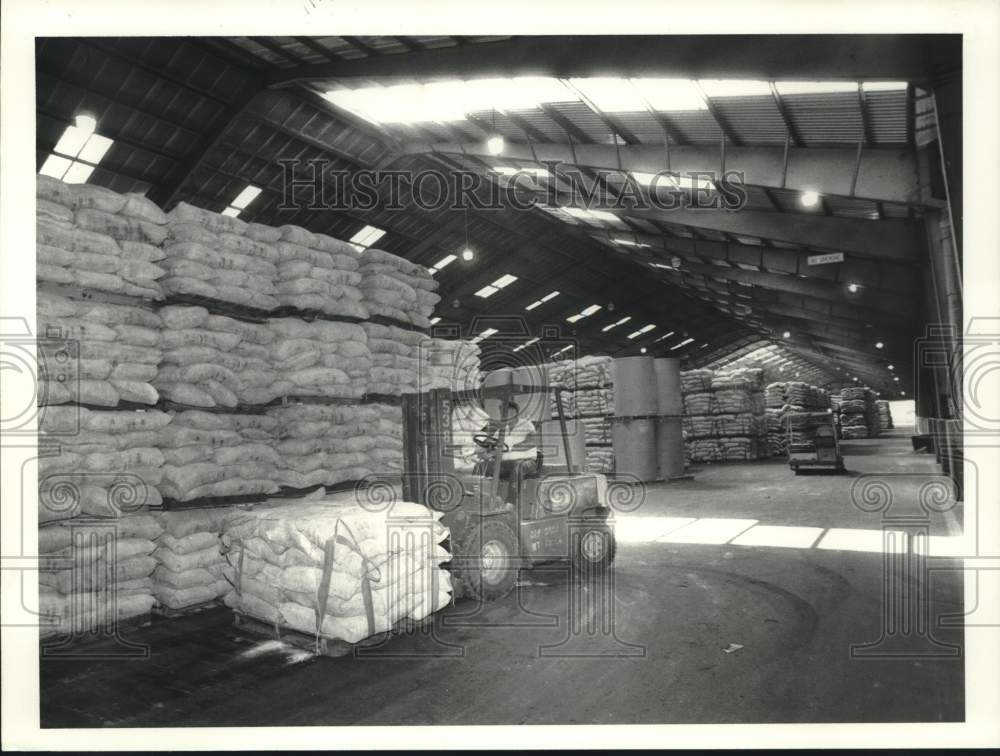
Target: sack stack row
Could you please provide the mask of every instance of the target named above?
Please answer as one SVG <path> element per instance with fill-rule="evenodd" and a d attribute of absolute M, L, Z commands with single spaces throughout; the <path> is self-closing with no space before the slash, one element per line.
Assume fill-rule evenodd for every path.
<path fill-rule="evenodd" d="M 547 364 L 547 379 L 549 387 L 562 387 L 563 412 L 566 418 L 582 424 L 584 428 L 586 455 L 586 468 L 588 472 L 613 473 L 615 460 L 612 448 L 612 417 L 614 410 L 613 362 L 611 357 L 595 356 L 585 356 L 577 359 Z M 552 391 L 549 396 L 551 418 L 558 418 L 555 395 Z"/>
<path fill-rule="evenodd" d="M 40 367 L 38 401 L 39 405 L 83 404 L 101 407 L 116 407 L 122 402 L 149 405 L 156 404 L 160 396 L 153 385 L 162 356 L 160 316 L 147 307 L 95 302 L 39 291 L 37 295 L 38 363 Z"/>
<path fill-rule="evenodd" d="M 876 403 L 879 415 L 880 425 L 881 430 L 894 429 L 894 424 L 888 400 L 877 400 Z"/>
<path fill-rule="evenodd" d="M 145 513 L 132 513 L 108 522 L 81 519 L 52 523 L 39 529 L 39 554 L 61 564 L 57 569 L 39 570 L 39 588 L 40 630 L 42 638 L 54 635 L 81 635 L 99 628 L 111 629 L 116 622 L 147 614 L 155 603 L 153 574 L 156 563 L 153 553 L 162 528 L 154 517 Z"/>
<path fill-rule="evenodd" d="M 164 531 L 156 540 L 156 549 L 153 554 L 157 564 L 152 576 L 154 598 L 160 606 L 177 611 L 223 598 L 232 589 L 224 574 L 226 560 L 221 550 L 221 536 L 227 518 L 234 515 L 236 510 L 225 508 L 206 509 L 157 513 L 157 520 Z"/>
<path fill-rule="evenodd" d="M 480 366 L 480 349 L 478 344 L 465 340 L 449 340 L 437 338 L 426 338 L 417 345 L 419 356 L 419 391 L 424 392 L 434 389 L 448 389 L 454 391 L 474 391 L 482 384 L 482 376 Z"/>
<path fill-rule="evenodd" d="M 864 386 L 843 388 L 836 403 L 839 420 L 841 438 L 848 439 L 860 439 L 877 437 L 880 430 L 880 419 L 874 391 Z"/>
<path fill-rule="evenodd" d="M 417 504 L 403 502 L 377 511 L 334 498 L 319 501 L 260 507 L 229 519 L 222 539 L 229 564 L 225 574 L 234 587 L 225 600 L 238 613 L 277 627 L 297 630 L 317 638 L 355 643 L 393 628 L 401 619 L 421 620 L 451 601 L 450 575 L 439 566 L 451 558 L 440 544 L 448 537 L 448 530 L 438 521 L 442 515 Z"/>
<path fill-rule="evenodd" d="M 768 452 L 770 456 L 784 456 L 787 451 L 789 417 L 793 417 L 792 432 L 794 442 L 800 442 L 802 428 L 812 429 L 816 426 L 813 422 L 800 421 L 794 416 L 827 411 L 830 407 L 830 395 L 826 390 L 803 382 L 790 381 L 770 383 L 765 389 L 765 424 Z M 812 433 L 807 431 L 806 435 L 811 437 Z"/>
<path fill-rule="evenodd" d="M 163 296 L 160 282 L 166 271 L 158 263 L 165 256 L 161 246 L 167 235 L 166 224 L 167 218 L 157 206 L 139 194 L 121 194 L 88 184 L 67 184 L 47 176 L 38 176 L 36 186 L 36 276 L 38 281 L 151 300 L 160 300 Z"/>
<path fill-rule="evenodd" d="M 97 411 L 74 405 L 43 407 L 39 413 L 39 523 L 71 519 L 79 516 L 113 518 L 142 511 L 162 503 L 158 489 L 163 477 L 164 457 L 159 447 L 160 433 L 170 422 L 170 415 L 157 411 Z"/>
<path fill-rule="evenodd" d="M 277 229 L 268 229 L 269 232 L 280 232 L 280 238 L 274 244 L 278 254 L 278 278 L 276 282 L 277 298 L 282 305 L 306 312 L 321 313 L 328 316 L 364 319 L 370 315 L 360 288 L 363 275 L 359 272 L 360 260 L 354 246 L 326 235 L 312 232 L 297 226 L 287 225 Z"/>
<path fill-rule="evenodd" d="M 423 334 L 393 326 L 387 326 L 369 322 L 360 324 L 367 337 L 367 344 L 371 354 L 372 366 L 368 379 L 368 394 L 391 396 L 414 393 L 418 390 L 421 348 L 427 337 Z"/>
<path fill-rule="evenodd" d="M 367 249 L 361 256 L 360 273 L 362 278 L 360 284 L 366 307 L 370 315 L 389 318 L 425 329 L 430 327 L 430 317 L 441 298 L 436 292 L 439 284 L 424 267 L 407 261 L 399 257 L 378 249 Z"/>
<path fill-rule="evenodd" d="M 686 457 L 689 461 L 700 462 L 739 461 L 757 459 L 767 453 L 767 432 L 763 378 L 763 371 L 751 367 L 727 372 L 716 372 L 708 370 L 682 371 L 681 377 L 684 411 L 683 427 Z"/>

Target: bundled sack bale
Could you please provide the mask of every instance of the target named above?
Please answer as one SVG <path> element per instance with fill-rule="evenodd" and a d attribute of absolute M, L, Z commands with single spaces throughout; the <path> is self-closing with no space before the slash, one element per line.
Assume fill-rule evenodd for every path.
<path fill-rule="evenodd" d="M 285 384 L 283 396 L 319 396 L 335 398 L 360 398 L 366 393 L 373 362 L 365 329 L 357 324 L 322 321 L 308 322 L 295 318 L 269 319 L 268 327 L 275 336 L 269 354 L 270 363 Z"/>
<path fill-rule="evenodd" d="M 451 602 L 450 575 L 439 566 L 451 558 L 440 544 L 448 537 L 448 529 L 439 523 L 441 513 L 405 501 L 372 511 L 356 504 L 350 497 L 329 497 L 319 501 L 259 507 L 229 520 L 223 538 L 230 565 L 226 573 L 235 588 L 225 599 L 234 610 L 268 623 L 325 638 L 354 643 L 390 629 L 402 619 L 420 620 Z"/>
<path fill-rule="evenodd" d="M 766 442 L 769 456 L 784 456 L 786 452 L 786 441 L 787 435 L 785 425 L 785 413 L 781 410 L 777 410 L 769 408 L 765 410 L 765 424 Z"/>
<path fill-rule="evenodd" d="M 697 369 L 699 370 L 680 371 L 682 394 L 690 394 L 710 391 L 712 387 L 713 371 L 705 369 Z"/>
<path fill-rule="evenodd" d="M 763 370 L 758 368 L 740 368 L 732 371 L 713 373 L 711 380 L 711 390 L 716 392 L 741 390 L 746 391 L 759 391 L 763 389 Z"/>
<path fill-rule="evenodd" d="M 161 432 L 159 442 L 164 461 L 160 491 L 163 497 L 178 501 L 235 496 L 261 496 L 279 491 L 276 479 L 281 460 L 274 447 L 278 425 L 276 420 L 266 415 L 218 413 L 190 410 L 174 413 L 170 425 Z"/>
<path fill-rule="evenodd" d="M 231 585 L 226 579 L 224 573 L 227 561 L 221 547 L 221 536 L 227 520 L 236 511 L 226 508 L 212 508 L 199 510 L 182 510 L 157 513 L 157 518 L 164 532 L 157 539 L 153 556 L 157 564 L 152 574 L 153 594 L 159 604 L 174 610 L 180 610 L 222 598 L 231 591 Z"/>
<path fill-rule="evenodd" d="M 162 504 L 157 487 L 162 480 L 163 456 L 157 447 L 159 435 L 170 422 L 170 416 L 158 411 L 97 411 L 75 406 L 50 406 L 41 411 L 39 417 L 39 522 L 64 520 L 81 515 L 109 518 L 117 518 Z"/>
<path fill-rule="evenodd" d="M 164 398 L 182 405 L 205 408 L 220 407 L 234 408 L 240 404 L 264 404 L 283 394 L 288 387 L 276 370 L 270 357 L 275 334 L 266 326 L 212 314 L 203 307 L 172 305 L 160 309 L 163 326 L 161 341 L 163 356 L 154 384 Z"/>
<path fill-rule="evenodd" d="M 155 519 L 147 514 L 129 514 L 108 523 L 87 519 L 73 520 L 45 525 L 39 528 L 39 555 L 67 559 L 72 566 L 67 569 L 39 571 L 39 594 L 42 634 L 72 634 L 108 626 L 116 618 L 120 620 L 147 613 L 153 604 L 151 573 L 156 563 L 151 556 L 161 529 Z"/>
<path fill-rule="evenodd" d="M 393 326 L 385 326 L 368 322 L 360 324 L 367 336 L 367 343 L 371 353 L 373 365 L 369 374 L 368 387 L 368 394 L 399 396 L 403 394 L 416 393 L 418 389 L 419 355 L 420 346 L 427 337 L 423 334 Z"/>
<path fill-rule="evenodd" d="M 456 391 L 477 389 L 482 383 L 480 348 L 478 344 L 467 340 L 453 340 L 434 338 L 423 341 L 424 349 L 429 352 L 428 359 L 431 367 L 442 380 L 448 380 L 446 387 Z"/>
<path fill-rule="evenodd" d="M 606 356 L 587 356 L 576 359 L 547 364 L 548 376 L 548 385 L 561 387 L 575 390 L 585 388 L 595 388 L 609 386 L 613 383 L 613 359 Z"/>
<path fill-rule="evenodd" d="M 440 299 L 437 293 L 438 283 L 423 266 L 415 264 L 393 254 L 378 249 L 370 248 L 361 253 L 359 271 L 362 277 L 360 287 L 366 307 L 370 314 L 390 318 L 422 328 L 429 328 L 429 319 Z"/>
<path fill-rule="evenodd" d="M 157 263 L 164 256 L 160 246 L 165 236 L 163 213 L 151 202 L 137 193 L 122 195 L 107 189 L 87 184 L 66 184 L 52 177 L 38 176 L 36 183 L 36 276 L 39 281 L 156 300 L 163 296 L 159 281 L 166 273 Z"/>
<path fill-rule="evenodd" d="M 876 404 L 878 409 L 880 425 L 880 429 L 890 429 L 894 428 L 894 425 L 888 400 L 877 400 Z"/>
<path fill-rule="evenodd" d="M 594 473 L 610 473 L 614 472 L 615 458 L 612 450 L 604 448 L 587 447 L 586 452 L 586 471 Z"/>
<path fill-rule="evenodd" d="M 775 382 L 767 385 L 764 391 L 766 409 L 781 409 L 785 403 L 785 391 L 786 383 L 782 382 Z"/>
<path fill-rule="evenodd" d="M 162 355 L 160 344 L 160 317 L 155 313 L 141 307 L 96 302 L 92 300 L 74 299 L 42 291 L 37 294 L 38 349 L 40 370 L 38 404 L 64 404 L 69 402 L 114 408 L 122 401 L 152 405 L 158 401 L 159 395 L 151 383 Z"/>
<path fill-rule="evenodd" d="M 279 456 L 275 479 L 279 485 L 299 489 L 340 483 L 363 478 L 379 470 L 374 451 L 380 438 L 394 435 L 388 424 L 382 425 L 381 420 L 391 416 L 376 405 L 355 405 L 333 406 L 313 404 L 291 404 L 268 409 L 267 416 L 276 422 L 274 451 Z M 396 453 L 402 451 L 401 434 L 402 414 L 398 416 L 400 433 L 398 446 L 394 439 L 385 458 L 394 463 Z"/>
<path fill-rule="evenodd" d="M 333 316 L 363 319 L 368 317 L 368 311 L 363 303 L 363 295 L 359 288 L 363 276 L 358 272 L 359 256 L 351 245 L 321 234 L 315 234 L 297 226 L 287 225 L 278 229 L 280 236 L 274 245 L 278 255 L 276 287 L 278 300 L 281 304 L 305 311 L 314 311 Z"/>
<path fill-rule="evenodd" d="M 610 415 L 613 410 L 613 390 L 608 388 L 578 390 L 574 395 L 574 407 L 576 415 Z"/>
<path fill-rule="evenodd" d="M 168 272 L 162 282 L 164 291 L 169 294 L 196 296 L 262 310 L 275 310 L 279 305 L 276 288 L 278 253 L 272 245 L 247 235 L 248 225 L 240 219 L 210 212 L 181 202 L 167 216 L 163 266 Z"/>
<path fill-rule="evenodd" d="M 403 466 L 403 429 L 402 406 L 379 404 L 369 405 L 378 415 L 372 429 L 374 437 L 374 445 L 370 452 L 373 471 L 378 476 L 401 474 Z"/>

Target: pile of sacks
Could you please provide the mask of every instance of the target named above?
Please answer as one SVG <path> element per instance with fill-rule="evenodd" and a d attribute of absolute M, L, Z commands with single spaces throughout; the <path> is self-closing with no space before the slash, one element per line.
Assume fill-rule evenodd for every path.
<path fill-rule="evenodd" d="M 427 337 L 423 334 L 393 326 L 388 326 L 367 322 L 360 325 L 367 335 L 367 344 L 371 354 L 372 364 L 368 379 L 368 394 L 396 396 L 413 393 L 418 390 L 418 380 L 421 345 Z"/>
<path fill-rule="evenodd" d="M 298 226 L 286 225 L 271 231 L 279 234 L 274 246 L 278 252 L 277 297 L 281 304 L 304 311 L 321 313 L 332 316 L 364 319 L 369 316 L 369 309 L 364 305 L 361 289 L 362 275 L 359 271 L 360 257 L 351 245 L 326 235 L 314 233 Z"/>
<path fill-rule="evenodd" d="M 593 416 L 611 415 L 613 411 L 613 389 L 605 387 L 562 392 L 562 398 L 564 414 L 568 417 Z M 554 419 L 558 414 L 554 391 L 550 396 L 550 403 L 551 415 Z"/>
<path fill-rule="evenodd" d="M 682 394 L 692 394 L 710 391 L 712 387 L 712 382 L 714 375 L 713 370 L 703 369 L 699 369 L 680 372 Z"/>
<path fill-rule="evenodd" d="M 475 390 L 480 386 L 482 379 L 480 367 L 480 349 L 478 345 L 469 341 L 425 337 L 419 344 L 417 348 L 419 355 L 419 383 L 421 392 L 440 388 L 454 391 Z"/>
<path fill-rule="evenodd" d="M 786 417 L 791 433 L 791 441 L 792 445 L 807 444 L 814 445 L 818 427 L 828 427 L 832 418 L 828 412 L 792 412 Z"/>
<path fill-rule="evenodd" d="M 270 494 L 279 490 L 275 480 L 282 460 L 274 448 L 278 422 L 267 415 L 219 413 L 189 410 L 174 414 L 171 422 L 159 432 L 158 441 L 164 463 L 159 490 L 163 497 L 182 502 L 203 498 Z"/>
<path fill-rule="evenodd" d="M 360 479 L 374 472 L 377 438 L 388 433 L 383 433 L 380 423 L 382 415 L 375 405 L 352 405 L 334 406 L 304 403 L 270 408 L 266 416 L 276 422 L 274 450 L 277 454 L 277 469 L 274 478 L 280 486 L 302 489 Z M 396 452 L 395 443 L 392 448 L 377 453 L 394 460 Z"/>
<path fill-rule="evenodd" d="M 766 386 L 764 391 L 765 403 L 765 408 L 769 410 L 780 410 L 785 404 L 785 382 L 772 382 Z"/>
<path fill-rule="evenodd" d="M 880 428 L 884 430 L 894 428 L 893 417 L 892 419 L 891 409 L 887 400 L 877 400 L 876 403 L 879 415 L 880 424 Z"/>
<path fill-rule="evenodd" d="M 208 408 L 217 407 L 234 408 L 241 404 L 263 404 L 281 395 L 292 385 L 280 377 L 271 364 L 271 345 L 276 335 L 265 326 L 210 313 L 205 307 L 172 305 L 160 309 L 163 326 L 161 337 L 163 356 L 154 384 L 164 398 L 185 406 Z"/>
<path fill-rule="evenodd" d="M 64 404 L 69 402 L 113 408 L 123 401 L 151 405 L 156 403 L 160 397 L 150 382 L 155 378 L 161 357 L 160 334 L 160 316 L 141 307 L 73 299 L 39 290 L 37 297 L 38 350 L 40 370 L 38 392 L 38 404 Z"/>
<path fill-rule="evenodd" d="M 586 356 L 575 359 L 547 364 L 548 385 L 574 390 L 581 388 L 588 388 L 607 387 L 613 385 L 613 361 L 611 357 L 603 356 Z"/>
<path fill-rule="evenodd" d="M 163 292 L 159 282 L 166 273 L 158 263 L 165 256 L 161 246 L 166 236 L 166 217 L 157 206 L 139 194 L 122 194 L 89 184 L 66 184 L 52 177 L 38 176 L 36 186 L 36 276 L 39 281 L 155 300 L 163 299 Z"/>
<path fill-rule="evenodd" d="M 180 610 L 222 598 L 230 591 L 231 587 L 224 574 L 226 559 L 221 550 L 221 536 L 226 520 L 234 511 L 226 508 L 204 509 L 158 513 L 157 518 L 163 532 L 156 540 L 156 548 L 152 555 L 157 563 L 152 575 L 152 590 L 158 604 L 173 610 Z"/>
<path fill-rule="evenodd" d="M 448 537 L 448 531 L 439 521 L 442 514 L 406 501 L 372 511 L 355 503 L 348 495 L 311 502 L 259 507 L 228 519 L 223 539 L 228 558 L 227 576 L 234 587 L 225 600 L 235 611 L 277 627 L 293 629 L 323 639 L 335 639 L 353 643 L 392 629 L 398 622 L 408 618 L 417 622 L 451 602 L 450 574 L 439 566 L 451 558 L 440 544 Z"/>
<path fill-rule="evenodd" d="M 611 473 L 614 471 L 615 461 L 614 454 L 612 450 L 608 448 L 587 448 L 586 453 L 586 471 L 594 473 Z"/>
<path fill-rule="evenodd" d="M 570 425 L 577 422 L 583 426 L 585 441 L 585 445 L 603 445 L 612 443 L 612 422 L 610 417 L 588 417 L 573 419 Z"/>
<path fill-rule="evenodd" d="M 841 390 L 837 405 L 841 433 L 841 437 L 847 439 L 855 439 L 872 438 L 877 436 L 880 428 L 880 421 L 874 393 L 866 387 L 850 387 Z"/>
<path fill-rule="evenodd" d="M 296 397 L 322 397 L 348 399 L 359 399 L 368 391 L 368 379 L 375 365 L 365 330 L 359 324 L 323 321 L 308 322 L 295 318 L 269 319 L 268 327 L 275 337 L 270 349 L 270 365 L 280 378 L 281 396 Z"/>
<path fill-rule="evenodd" d="M 784 456 L 787 449 L 788 428 L 787 424 L 789 417 L 798 422 L 797 415 L 806 415 L 827 410 L 831 405 L 831 398 L 827 390 L 799 381 L 770 383 L 765 389 L 765 428 L 768 452 L 770 456 Z M 797 437 L 793 429 L 793 438 Z"/>
<path fill-rule="evenodd" d="M 765 413 L 765 394 L 763 384 L 763 370 L 755 368 L 746 368 L 725 372 L 715 372 L 708 370 L 682 371 L 681 378 L 684 410 L 683 429 L 687 458 L 696 462 L 741 461 L 756 459 L 769 452 L 768 423 Z"/>
<path fill-rule="evenodd" d="M 379 404 L 368 405 L 377 412 L 378 417 L 373 426 L 371 432 L 374 436 L 375 445 L 371 452 L 371 465 L 375 474 L 380 477 L 387 476 L 395 476 L 402 473 L 403 465 L 403 426 L 402 407 L 398 406 Z"/>
<path fill-rule="evenodd" d="M 39 555 L 66 560 L 66 569 L 39 570 L 39 592 L 41 636 L 75 634 L 110 627 L 115 620 L 123 620 L 148 613 L 154 604 L 152 574 L 157 562 L 151 555 L 162 529 L 153 516 L 142 512 L 123 516 L 113 521 L 84 520 L 53 523 L 39 528 Z"/>
<path fill-rule="evenodd" d="M 766 408 L 764 418 L 764 423 L 768 455 L 772 457 L 785 456 L 787 449 L 787 431 L 785 425 L 785 412 L 780 409 Z"/>
<path fill-rule="evenodd" d="M 274 229 L 258 224 L 249 224 L 237 218 L 208 211 L 181 202 L 168 214 L 165 233 L 163 266 L 168 276 L 161 281 L 165 294 L 194 296 L 269 311 L 278 307 L 275 284 L 279 255 L 274 245 L 278 232 Z"/>
<path fill-rule="evenodd" d="M 370 315 L 384 317 L 405 323 L 410 323 L 420 328 L 430 328 L 430 317 L 441 298 L 436 292 L 439 283 L 430 275 L 426 268 L 384 251 L 376 249 L 366 249 L 361 256 L 360 273 L 362 277 L 360 285 L 366 307 Z"/>
<path fill-rule="evenodd" d="M 170 423 L 170 415 L 157 411 L 97 411 L 75 406 L 45 407 L 40 413 L 38 474 L 39 486 L 39 522 L 69 519 L 81 515 L 116 518 L 163 503 L 156 487 L 162 482 L 164 458 L 159 446 L 160 435 Z"/>

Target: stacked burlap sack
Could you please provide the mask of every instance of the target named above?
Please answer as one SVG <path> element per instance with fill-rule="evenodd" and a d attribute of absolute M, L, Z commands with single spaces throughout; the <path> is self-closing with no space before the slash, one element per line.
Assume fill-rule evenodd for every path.
<path fill-rule="evenodd" d="M 36 276 L 38 281 L 155 300 L 162 299 L 163 293 L 159 281 L 166 273 L 158 263 L 164 256 L 161 246 L 166 235 L 165 216 L 155 204 L 138 194 L 122 194 L 89 184 L 66 184 L 52 177 L 38 176 L 36 186 Z"/>
<path fill-rule="evenodd" d="M 418 389 L 418 380 L 421 345 L 427 337 L 423 334 L 393 326 L 386 326 L 368 322 L 360 324 L 367 336 L 367 344 L 371 354 L 372 364 L 368 379 L 368 394 L 398 396 L 404 394 L 415 393 Z"/>
<path fill-rule="evenodd" d="M 265 495 L 279 490 L 275 481 L 281 460 L 274 447 L 278 422 L 266 415 L 204 412 L 197 409 L 173 413 L 172 422 L 159 433 L 158 443 L 164 462 L 159 490 L 164 498 L 182 502 L 206 498 Z"/>
<path fill-rule="evenodd" d="M 450 388 L 455 391 L 472 390 L 478 389 L 482 382 L 479 345 L 467 340 L 430 338 L 430 363 L 439 373 L 442 378 L 447 376 Z"/>
<path fill-rule="evenodd" d="M 393 405 L 373 404 L 369 406 L 377 412 L 378 416 L 372 428 L 375 443 L 370 453 L 372 472 L 377 476 L 394 476 L 402 473 L 403 463 L 403 428 L 402 407 Z"/>
<path fill-rule="evenodd" d="M 451 601 L 450 575 L 439 566 L 451 558 L 440 544 L 448 537 L 448 530 L 438 521 L 442 515 L 417 504 L 404 502 L 377 508 L 366 508 L 345 499 L 334 497 L 320 501 L 259 507 L 229 519 L 223 538 L 228 560 L 227 575 L 234 587 L 225 602 L 238 612 L 277 627 L 293 629 L 317 637 L 354 643 L 392 629 L 401 619 L 421 620 Z"/>
<path fill-rule="evenodd" d="M 564 414 L 569 417 L 607 415 L 613 414 L 613 389 L 606 387 L 562 392 Z M 557 410 L 554 391 L 550 396 L 550 407 L 552 417 L 557 417 Z"/>
<path fill-rule="evenodd" d="M 307 322 L 296 318 L 269 319 L 267 328 L 276 336 L 270 348 L 270 364 L 283 385 L 282 396 L 354 399 L 362 397 L 368 390 L 369 375 L 373 369 L 373 356 L 369 349 L 366 331 L 359 324 L 324 321 Z"/>
<path fill-rule="evenodd" d="M 167 216 L 163 266 L 169 274 L 161 281 L 165 294 L 193 296 L 263 310 L 272 310 L 278 307 L 275 284 L 279 255 L 273 243 L 275 239 L 274 230 L 258 224 L 249 224 L 237 218 L 212 212 L 181 202 Z"/>
<path fill-rule="evenodd" d="M 837 404 L 842 439 L 864 439 L 872 436 L 870 412 L 868 405 L 868 390 L 864 387 L 850 387 L 841 390 Z"/>
<path fill-rule="evenodd" d="M 712 387 L 713 371 L 706 369 L 699 369 L 680 372 L 682 394 L 692 394 L 710 391 Z"/>
<path fill-rule="evenodd" d="M 595 448 L 591 447 L 586 449 L 586 471 L 596 473 L 612 473 L 614 470 L 615 460 L 613 451 L 609 448 Z"/>
<path fill-rule="evenodd" d="M 582 388 L 593 388 L 610 386 L 613 382 L 612 358 L 605 356 L 586 356 L 576 359 L 547 364 L 548 382 L 550 386 L 576 390 Z"/>
<path fill-rule="evenodd" d="M 109 522 L 86 519 L 48 524 L 39 528 L 39 554 L 45 557 L 57 557 L 66 569 L 39 570 L 39 594 L 41 636 L 78 634 L 101 628 L 110 630 L 115 622 L 148 613 L 154 604 L 152 574 L 157 562 L 151 555 L 162 529 L 153 516 L 143 513 L 126 515 Z"/>
<path fill-rule="evenodd" d="M 612 442 L 612 424 L 611 417 L 607 416 L 600 417 L 587 417 L 572 419 L 572 423 L 578 423 L 583 426 L 585 440 L 585 444 L 608 444 Z"/>
<path fill-rule="evenodd" d="M 766 408 L 764 418 L 768 456 L 785 456 L 787 449 L 787 434 L 785 426 L 784 411 L 779 409 Z"/>
<path fill-rule="evenodd" d="M 894 428 L 893 417 L 892 419 L 891 409 L 887 400 L 876 400 L 879 416 L 880 428 L 884 430 Z"/>
<path fill-rule="evenodd" d="M 785 403 L 785 382 L 773 382 L 766 386 L 764 392 L 766 409 L 781 409 Z"/>
<path fill-rule="evenodd" d="M 430 317 L 441 298 L 436 292 L 438 283 L 423 266 L 415 264 L 393 254 L 377 249 L 366 249 L 361 256 L 360 273 L 362 277 L 360 288 L 364 298 L 364 304 L 370 314 L 385 317 L 422 328 L 430 327 Z"/>
<path fill-rule="evenodd" d="M 349 405 L 335 406 L 303 403 L 269 408 L 266 415 L 276 422 L 274 451 L 279 455 L 275 479 L 280 486 L 295 488 L 307 488 L 323 485 L 334 485 L 345 481 L 358 480 L 376 471 L 373 453 L 378 435 L 382 435 L 380 411 L 373 405 Z M 393 458 L 397 450 L 389 449 L 386 458 Z"/>
<path fill-rule="evenodd" d="M 162 504 L 157 488 L 162 479 L 164 459 L 159 447 L 160 435 L 170 422 L 170 415 L 157 411 L 97 411 L 75 406 L 45 407 L 39 414 L 39 522 L 68 519 L 80 515 L 114 518 Z"/>
<path fill-rule="evenodd" d="M 222 598 L 232 589 L 224 574 L 226 559 L 221 550 L 221 536 L 227 519 L 235 511 L 227 508 L 209 508 L 162 512 L 156 515 L 163 532 L 156 540 L 156 550 L 152 553 L 157 565 L 152 574 L 153 594 L 160 605 L 176 611 Z"/>
<path fill-rule="evenodd" d="M 115 408 L 122 401 L 151 405 L 160 397 L 150 382 L 155 378 L 161 357 L 160 334 L 160 318 L 156 313 L 142 307 L 75 299 L 39 291 L 37 295 L 38 354 L 40 370 L 38 390 L 39 405 L 75 403 Z"/>
<path fill-rule="evenodd" d="M 217 407 L 234 408 L 241 404 L 263 404 L 289 391 L 293 385 L 273 367 L 271 345 L 276 336 L 268 327 L 210 313 L 205 307 L 172 305 L 160 309 L 163 327 L 161 338 L 163 354 L 154 385 L 165 399 L 187 406 L 208 408 Z"/>
<path fill-rule="evenodd" d="M 326 315 L 363 319 L 370 316 L 359 287 L 363 277 L 359 271 L 360 257 L 351 245 L 326 235 L 311 232 L 298 226 L 286 225 L 276 230 L 281 235 L 274 245 L 278 255 L 278 275 L 276 283 L 277 296 L 280 303 L 303 311 L 320 312 Z"/>
<path fill-rule="evenodd" d="M 756 459 L 770 451 L 768 440 L 768 426 L 765 414 L 765 392 L 763 384 L 763 370 L 756 368 L 743 368 L 738 370 L 714 372 L 709 370 L 683 371 L 681 377 L 684 410 L 683 429 L 687 459 L 697 462 L 738 461 Z"/>

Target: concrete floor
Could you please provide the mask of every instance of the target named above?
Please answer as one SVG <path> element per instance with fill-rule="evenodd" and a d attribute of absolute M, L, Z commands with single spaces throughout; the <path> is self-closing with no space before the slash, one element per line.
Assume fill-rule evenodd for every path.
<path fill-rule="evenodd" d="M 619 555 L 614 573 L 613 625 L 594 635 L 570 636 L 566 623 L 571 594 L 565 575 L 552 570 L 526 572 L 520 592 L 477 612 L 467 600 L 437 614 L 432 634 L 398 637 L 368 657 L 330 659 L 255 641 L 233 631 L 228 610 L 214 610 L 125 633 L 128 639 L 149 644 L 149 659 L 41 660 L 41 720 L 43 727 L 364 724 L 511 724 L 961 721 L 964 713 L 964 658 L 928 656 L 927 651 L 961 651 L 962 630 L 933 630 L 935 640 L 958 648 L 911 643 L 909 655 L 897 658 L 851 658 L 850 646 L 878 640 L 882 623 L 883 556 L 841 536 L 838 548 L 821 548 L 830 532 L 779 529 L 750 530 L 752 525 L 849 529 L 845 533 L 881 529 L 881 517 L 851 504 L 851 488 L 864 474 L 888 474 L 897 500 L 907 500 L 935 470 L 932 457 L 911 453 L 907 433 L 899 429 L 887 437 L 846 445 L 848 475 L 795 477 L 781 461 L 703 467 L 692 481 L 652 486 L 640 510 L 621 517 Z M 960 572 L 934 570 L 930 581 L 931 615 L 962 612 Z M 933 535 L 954 536 L 962 514 L 954 509 L 930 522 Z M 738 545 L 777 536 L 792 536 L 793 546 Z"/>

